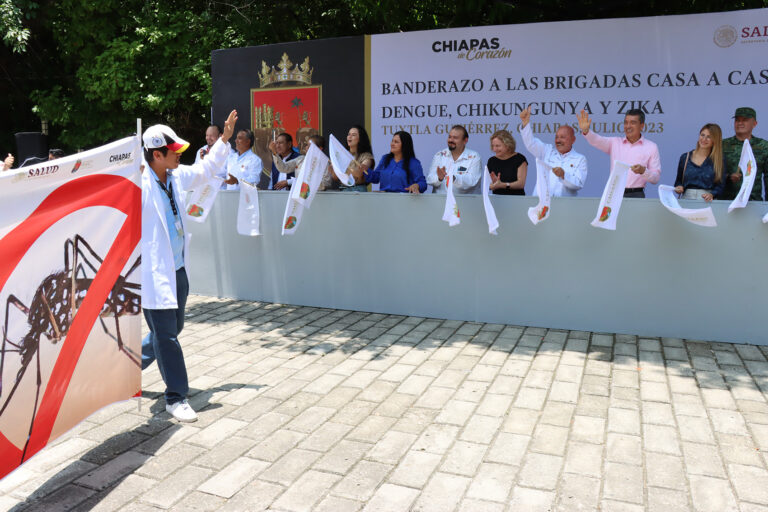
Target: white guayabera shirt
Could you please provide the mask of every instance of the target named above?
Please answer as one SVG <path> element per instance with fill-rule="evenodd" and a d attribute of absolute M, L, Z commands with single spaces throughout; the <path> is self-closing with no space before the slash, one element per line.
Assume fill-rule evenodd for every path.
<path fill-rule="evenodd" d="M 587 175 L 587 164 L 586 157 L 573 150 L 563 155 L 553 145 L 544 143 L 533 136 L 531 125 L 529 122 L 521 132 L 524 145 L 529 152 L 552 168 L 561 167 L 564 172 L 564 178 L 560 178 L 551 171 L 548 176 L 549 188 L 551 197 L 570 196 L 576 196 L 578 192 L 584 185 Z M 533 196 L 537 195 L 535 190 Z"/>

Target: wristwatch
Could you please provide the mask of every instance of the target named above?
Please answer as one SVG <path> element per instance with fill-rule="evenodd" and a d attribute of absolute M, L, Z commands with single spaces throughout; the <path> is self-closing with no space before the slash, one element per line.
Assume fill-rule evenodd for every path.
<path fill-rule="evenodd" d="M 506 183 L 506 189 L 510 189 L 510 183 Z"/>

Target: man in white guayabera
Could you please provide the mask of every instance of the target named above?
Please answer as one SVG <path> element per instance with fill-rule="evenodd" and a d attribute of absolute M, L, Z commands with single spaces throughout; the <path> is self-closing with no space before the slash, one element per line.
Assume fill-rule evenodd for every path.
<path fill-rule="evenodd" d="M 464 126 L 454 125 L 449 132 L 447 142 L 447 148 L 440 151 L 434 155 L 426 180 L 433 188 L 433 193 L 446 194 L 446 176 L 452 175 L 454 180 L 453 187 L 454 193 L 467 194 L 480 193 L 481 163 L 480 155 L 476 151 L 466 148 L 468 140 L 468 133 Z"/>
<path fill-rule="evenodd" d="M 531 107 L 529 106 L 519 114 L 522 124 L 521 134 L 523 142 L 527 150 L 536 158 L 553 168 L 548 177 L 549 192 L 552 197 L 569 196 L 576 196 L 585 183 L 588 171 L 586 157 L 572 149 L 575 142 L 575 132 L 571 126 L 563 125 L 556 130 L 554 145 L 546 144 L 534 137 L 530 123 L 531 113 Z"/>

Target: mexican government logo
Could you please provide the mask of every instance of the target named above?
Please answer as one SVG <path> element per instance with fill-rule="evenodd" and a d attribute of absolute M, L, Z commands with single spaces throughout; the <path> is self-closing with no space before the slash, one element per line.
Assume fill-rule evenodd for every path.
<path fill-rule="evenodd" d="M 715 31 L 713 39 L 715 43 L 720 47 L 724 48 L 732 46 L 736 41 L 738 36 L 737 31 L 733 26 L 728 25 L 719 26 Z"/>
<path fill-rule="evenodd" d="M 310 136 L 321 133 L 322 128 L 321 107 L 321 85 L 312 85 L 313 68 L 310 66 L 309 57 L 305 57 L 304 62 L 294 65 L 285 52 L 277 66 L 269 66 L 262 60 L 262 69 L 259 74 L 260 88 L 251 90 L 251 127 L 255 136 L 254 152 L 262 158 L 266 169 L 271 167 L 271 157 L 267 146 L 279 133 L 286 132 L 293 137 L 294 145 L 301 150 L 307 144 Z"/>

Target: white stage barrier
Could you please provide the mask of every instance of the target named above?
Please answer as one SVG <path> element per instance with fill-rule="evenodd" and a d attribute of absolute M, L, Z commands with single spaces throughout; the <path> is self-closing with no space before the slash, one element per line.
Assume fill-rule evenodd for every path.
<path fill-rule="evenodd" d="M 451 229 L 441 218 L 445 197 L 368 193 L 324 193 L 317 196 L 295 236 L 279 235 L 287 197 L 286 192 L 260 192 L 261 236 L 253 238 L 236 234 L 237 193 L 222 192 L 205 224 L 186 223 L 193 235 L 190 263 L 192 292 L 213 296 L 384 313 L 556 328 L 759 344 L 768 342 L 761 316 L 768 286 L 764 262 L 768 249 L 768 225 L 761 223 L 766 203 L 750 203 L 745 209 L 727 214 L 727 202 L 714 202 L 717 228 L 697 227 L 667 211 L 656 199 L 625 199 L 615 233 L 589 226 L 599 204 L 599 198 L 553 198 L 550 218 L 534 227 L 527 216 L 527 209 L 537 203 L 533 197 L 492 197 L 500 225 L 497 236 L 489 235 L 480 196 L 457 196 L 462 224 Z M 699 207 L 699 203 L 681 201 L 683 207 Z"/>

